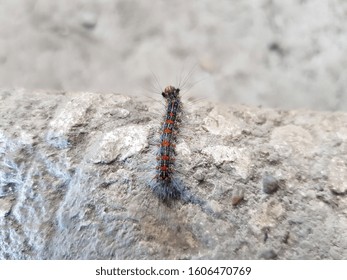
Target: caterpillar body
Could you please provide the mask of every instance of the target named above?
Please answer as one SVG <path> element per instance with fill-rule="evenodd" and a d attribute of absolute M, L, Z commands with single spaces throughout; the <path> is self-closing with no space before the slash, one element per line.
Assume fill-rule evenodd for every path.
<path fill-rule="evenodd" d="M 175 176 L 175 169 L 176 143 L 180 125 L 182 121 L 181 117 L 182 113 L 182 105 L 180 95 L 180 89 L 172 86 L 167 86 L 162 93 L 165 100 L 166 109 L 163 122 L 160 129 L 160 141 L 156 155 L 156 160 L 155 175 L 150 185 L 155 194 L 162 200 L 177 199 L 182 197 L 183 188 L 182 184 Z"/>

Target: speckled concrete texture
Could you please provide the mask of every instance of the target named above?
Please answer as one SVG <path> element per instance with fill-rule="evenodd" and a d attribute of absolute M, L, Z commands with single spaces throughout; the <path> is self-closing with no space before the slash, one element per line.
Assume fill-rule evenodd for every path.
<path fill-rule="evenodd" d="M 177 172 L 189 195 L 196 199 L 191 202 L 179 200 L 166 205 L 158 200 L 146 185 L 154 166 L 153 143 L 161 117 L 162 104 L 143 97 L 132 97 L 114 94 L 82 92 L 54 92 L 19 90 L 2 90 L 0 97 L 0 259 L 347 259 L 347 166 L 347 131 L 345 127 L 347 114 L 339 112 L 290 111 L 256 108 L 237 105 L 229 106 L 205 102 L 197 102 L 185 107 L 185 122 L 181 129 L 177 146 Z"/>

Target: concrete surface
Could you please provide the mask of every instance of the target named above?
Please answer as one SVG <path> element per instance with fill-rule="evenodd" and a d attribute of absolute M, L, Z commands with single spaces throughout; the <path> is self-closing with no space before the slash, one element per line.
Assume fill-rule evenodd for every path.
<path fill-rule="evenodd" d="M 177 201 L 167 205 L 160 202 L 146 185 L 154 166 L 153 144 L 161 118 L 162 104 L 151 99 L 103 93 L 77 92 L 52 92 L 20 90 L 2 90 L 0 97 L 0 259 L 347 259 L 347 144 L 346 113 L 337 112 L 291 111 L 220 105 L 207 102 L 188 103 L 184 98 L 185 118 L 177 147 L 177 173 L 189 193 L 198 203 Z"/>

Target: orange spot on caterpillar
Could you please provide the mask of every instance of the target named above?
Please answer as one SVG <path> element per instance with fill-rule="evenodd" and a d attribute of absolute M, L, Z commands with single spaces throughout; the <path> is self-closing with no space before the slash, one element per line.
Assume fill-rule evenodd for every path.
<path fill-rule="evenodd" d="M 163 142 L 162 140 L 161 146 L 167 147 L 170 146 L 170 142 L 166 140 L 164 140 Z"/>
<path fill-rule="evenodd" d="M 167 133 L 168 134 L 172 132 L 172 130 L 167 128 L 165 130 L 164 128 L 164 133 Z"/>
<path fill-rule="evenodd" d="M 165 122 L 168 124 L 173 124 L 175 122 L 173 120 L 167 119 Z"/>
<path fill-rule="evenodd" d="M 169 155 L 164 155 L 160 156 L 157 156 L 156 159 L 157 161 L 161 160 L 166 161 L 172 161 L 172 162 L 176 160 L 174 157 L 170 157 Z M 157 166 L 156 168 L 158 169 L 161 168 Z"/>
<path fill-rule="evenodd" d="M 169 168 L 165 165 L 164 165 L 160 167 L 160 170 L 163 171 L 168 171 Z"/>

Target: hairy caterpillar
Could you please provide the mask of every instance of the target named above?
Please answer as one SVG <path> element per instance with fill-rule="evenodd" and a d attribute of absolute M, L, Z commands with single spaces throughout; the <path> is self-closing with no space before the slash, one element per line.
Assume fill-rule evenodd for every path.
<path fill-rule="evenodd" d="M 187 174 L 189 163 L 186 157 L 191 151 L 189 147 L 186 143 L 194 134 L 194 130 L 199 126 L 191 121 L 195 118 L 192 114 L 194 106 L 189 106 L 199 100 L 189 98 L 184 94 L 203 79 L 193 83 L 188 82 L 192 76 L 194 68 L 192 68 L 185 77 L 180 76 L 177 82 L 178 88 L 170 85 L 161 90 L 161 94 L 164 99 L 164 110 L 162 119 L 160 123 L 159 133 L 149 142 L 154 144 L 150 150 L 153 150 L 148 161 L 151 170 L 147 175 L 146 184 L 161 201 L 166 202 L 173 200 L 182 200 L 183 202 L 197 204 L 202 206 L 204 202 L 193 194 L 188 186 L 191 185 L 188 181 Z M 154 86 L 154 89 L 162 88 L 155 74 L 152 72 L 155 81 L 158 87 Z M 181 159 L 182 147 L 185 152 L 185 156 Z M 182 101 L 183 95 L 185 96 L 184 102 L 188 108 L 184 107 Z M 176 156 L 179 158 L 176 163 Z"/>
<path fill-rule="evenodd" d="M 183 187 L 179 180 L 174 178 L 176 154 L 175 148 L 176 146 L 177 136 L 179 132 L 179 127 L 182 121 L 181 117 L 182 113 L 182 104 L 180 96 L 180 89 L 172 86 L 167 86 L 162 93 L 165 100 L 166 109 L 163 121 L 160 130 L 160 141 L 156 155 L 156 169 L 154 178 L 151 181 L 150 186 L 156 195 L 162 200 L 177 199 L 182 197 Z"/>

